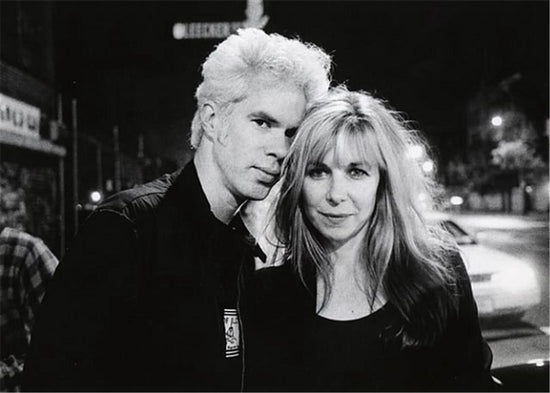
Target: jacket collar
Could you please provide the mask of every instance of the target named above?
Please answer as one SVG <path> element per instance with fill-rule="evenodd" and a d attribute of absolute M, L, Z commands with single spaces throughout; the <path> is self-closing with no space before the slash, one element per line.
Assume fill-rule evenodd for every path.
<path fill-rule="evenodd" d="M 159 207 L 159 213 L 157 217 L 157 267 L 159 272 L 177 272 L 191 269 L 194 273 L 198 272 L 192 266 L 198 264 L 203 259 L 208 248 L 215 247 L 214 240 L 222 236 L 233 236 L 240 239 L 249 239 L 250 236 L 238 214 L 228 226 L 217 219 L 211 211 L 209 203 L 200 183 L 194 163 L 191 161 L 181 170 L 172 174 L 173 184 L 169 188 L 164 199 Z"/>

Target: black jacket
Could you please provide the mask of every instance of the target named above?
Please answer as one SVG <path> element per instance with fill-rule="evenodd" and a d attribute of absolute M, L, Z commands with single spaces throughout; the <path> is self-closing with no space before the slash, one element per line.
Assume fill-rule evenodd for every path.
<path fill-rule="evenodd" d="M 244 362 L 242 348 L 238 357 L 227 359 L 223 310 L 228 304 L 235 305 L 240 302 L 243 279 L 253 268 L 251 250 L 244 240 L 247 234 L 242 225 L 226 226 L 214 217 L 198 180 L 195 168 L 191 162 L 179 173 L 168 175 L 142 186 L 119 193 L 100 206 L 83 225 L 55 274 L 45 298 L 34 329 L 24 375 L 23 390 L 148 390 L 222 390 L 229 391 L 242 389 Z"/>

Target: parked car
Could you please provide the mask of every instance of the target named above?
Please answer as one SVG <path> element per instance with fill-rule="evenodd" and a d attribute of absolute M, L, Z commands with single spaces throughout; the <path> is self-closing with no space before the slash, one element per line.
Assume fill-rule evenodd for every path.
<path fill-rule="evenodd" d="M 541 302 L 541 296 L 535 271 L 528 263 L 517 257 L 495 249 L 487 247 L 478 243 L 475 236 L 469 233 L 447 215 L 434 213 L 427 216 L 429 221 L 440 224 L 454 236 L 461 250 L 472 285 L 473 292 L 477 305 L 480 319 L 503 317 L 514 319 L 520 319 L 527 310 Z"/>
<path fill-rule="evenodd" d="M 549 359 L 534 359 L 525 363 L 492 369 L 491 373 L 498 386 L 497 391 L 510 392 L 549 392 Z"/>

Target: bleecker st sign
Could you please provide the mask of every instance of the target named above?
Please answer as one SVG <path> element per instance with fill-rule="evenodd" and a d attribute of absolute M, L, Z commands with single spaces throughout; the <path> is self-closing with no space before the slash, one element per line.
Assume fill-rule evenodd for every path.
<path fill-rule="evenodd" d="M 269 17 L 263 14 L 263 0 L 247 0 L 247 7 L 245 11 L 246 17 L 245 21 L 221 22 L 203 22 L 181 23 L 176 23 L 173 27 L 173 35 L 175 39 L 210 39 L 225 38 L 236 31 L 240 27 L 255 27 L 261 29 L 267 24 Z"/>

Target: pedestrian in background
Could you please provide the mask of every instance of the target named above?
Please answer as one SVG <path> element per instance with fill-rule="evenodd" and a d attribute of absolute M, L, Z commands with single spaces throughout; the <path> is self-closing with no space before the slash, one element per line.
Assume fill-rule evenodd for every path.
<path fill-rule="evenodd" d="M 0 187 L 0 391 L 19 391 L 23 368 L 37 311 L 45 293 L 48 284 L 58 264 L 58 260 L 41 239 L 35 237 L 23 231 L 23 226 L 25 214 L 25 205 L 19 191 L 7 183 L 1 182 Z"/>
<path fill-rule="evenodd" d="M 247 283 L 254 272 L 254 244 L 237 213 L 245 200 L 262 200 L 277 180 L 292 137 L 311 101 L 326 93 L 329 83 L 330 57 L 317 46 L 254 29 L 242 29 L 222 42 L 208 57 L 202 67 L 203 80 L 196 92 L 198 106 L 191 127 L 191 144 L 196 150 L 193 160 L 180 171 L 114 196 L 98 207 L 82 227 L 59 266 L 38 318 L 25 371 L 24 388 L 31 390 L 65 390 L 232 391 L 244 389 L 247 382 L 247 331 L 246 305 Z"/>

